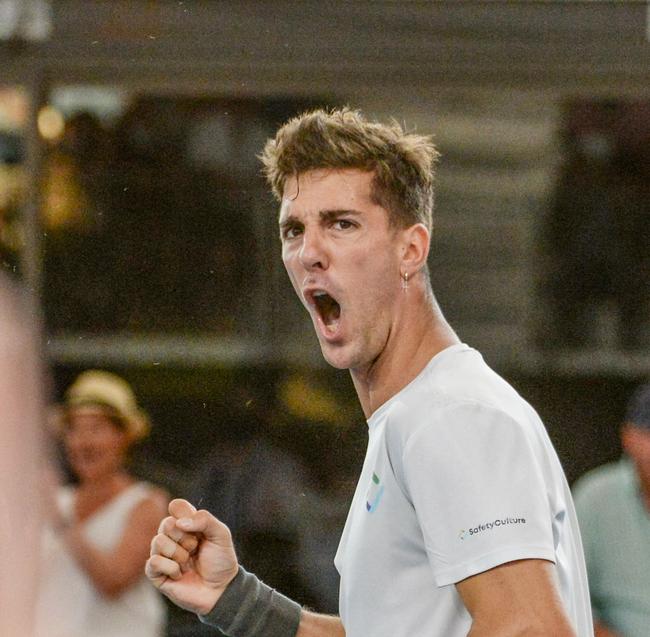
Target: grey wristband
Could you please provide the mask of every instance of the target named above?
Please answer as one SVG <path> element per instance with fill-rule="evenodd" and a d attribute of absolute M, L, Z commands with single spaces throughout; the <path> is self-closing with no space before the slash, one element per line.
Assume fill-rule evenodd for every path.
<path fill-rule="evenodd" d="M 205 615 L 199 615 L 200 621 L 217 628 L 230 637 L 296 637 L 301 614 L 301 606 L 263 583 L 253 574 L 247 572 L 240 565 L 238 573 L 228 586 L 211 611 Z"/>

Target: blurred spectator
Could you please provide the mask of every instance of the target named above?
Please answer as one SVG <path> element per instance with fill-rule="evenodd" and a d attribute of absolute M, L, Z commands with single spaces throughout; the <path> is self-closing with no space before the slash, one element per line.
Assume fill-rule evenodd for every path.
<path fill-rule="evenodd" d="M 348 513 L 350 500 L 354 492 L 356 475 L 349 468 L 359 466 L 351 464 L 342 473 L 337 473 L 336 460 L 330 451 L 328 464 L 334 469 L 328 483 L 318 482 L 316 488 L 306 489 L 305 496 L 300 500 L 299 519 L 298 573 L 311 597 L 316 600 L 313 606 L 326 613 L 337 614 L 339 609 L 339 594 L 340 576 L 334 565 L 334 560 Z"/>
<path fill-rule="evenodd" d="M 545 233 L 547 255 L 546 288 L 554 313 L 554 333 L 547 335 L 547 343 L 570 346 L 600 345 L 603 338 L 627 349 L 641 348 L 644 344 L 643 335 L 650 297 L 650 256 L 647 248 L 650 229 L 650 161 L 650 103 L 614 101 L 577 101 L 567 105 L 562 139 L 565 152 L 565 161 L 560 173 Z"/>
<path fill-rule="evenodd" d="M 32 317 L 22 303 L 16 291 L 0 272 L 0 426 L 2 430 L 2 444 L 0 448 L 0 545 L 4 548 L 0 573 L 0 636 L 5 637 L 31 637 L 33 633 L 33 619 L 39 560 L 39 550 L 43 512 L 39 470 L 45 465 L 41 434 L 43 419 L 43 402 L 40 364 L 37 352 L 37 331 Z"/>
<path fill-rule="evenodd" d="M 189 495 L 199 508 L 206 509 L 219 517 L 231 530 L 238 556 L 253 568 L 270 585 L 292 595 L 303 603 L 313 603 L 298 575 L 298 534 L 300 503 L 306 492 L 306 474 L 300 462 L 291 455 L 268 441 L 265 435 L 266 423 L 264 416 L 255 409 L 239 410 L 234 400 L 224 411 L 223 418 L 219 425 L 229 433 L 227 439 L 220 441 L 208 454 L 204 466 L 199 469 L 194 487 Z M 169 632 L 174 637 L 200 637 L 218 634 L 214 628 L 200 623 L 194 614 L 184 613 L 173 618 L 174 627 Z"/>
<path fill-rule="evenodd" d="M 647 637 L 650 629 L 650 383 L 639 388 L 629 402 L 625 421 L 621 430 L 621 438 L 625 456 L 617 463 L 609 464 L 594 470 L 579 480 L 574 487 L 575 502 L 580 523 L 588 571 L 594 617 L 596 622 L 596 637 Z"/>
<path fill-rule="evenodd" d="M 42 637 L 159 637 L 164 633 L 164 604 L 155 589 L 145 580 L 143 571 L 151 540 L 166 512 L 166 496 L 159 490 L 130 476 L 125 467 L 127 452 L 132 444 L 147 434 L 148 420 L 139 408 L 131 388 L 123 379 L 108 372 L 93 370 L 82 373 L 66 392 L 65 402 L 53 420 L 62 437 L 67 458 L 79 484 L 59 488 L 56 494 L 56 523 L 45 539 L 42 586 L 37 615 L 37 636 Z"/>
<path fill-rule="evenodd" d="M 367 443 L 367 430 L 359 426 L 359 421 L 364 416 L 357 411 L 357 405 L 348 405 L 340 392 L 336 392 L 330 383 L 322 383 L 316 374 L 291 373 L 278 385 L 278 397 L 281 402 L 283 414 L 287 414 L 294 419 L 292 426 L 287 427 L 287 433 L 300 430 L 300 438 L 292 436 L 301 448 L 299 452 L 306 461 L 311 477 L 310 486 L 300 500 L 298 520 L 299 543 L 298 548 L 298 570 L 300 579 L 314 600 L 313 606 L 323 612 L 337 614 L 339 607 L 339 591 L 340 575 L 333 564 L 358 478 L 358 468 L 363 459 Z"/>

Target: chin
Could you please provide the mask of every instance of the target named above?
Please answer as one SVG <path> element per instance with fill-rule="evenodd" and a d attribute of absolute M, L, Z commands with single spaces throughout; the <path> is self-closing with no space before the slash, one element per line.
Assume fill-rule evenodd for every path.
<path fill-rule="evenodd" d="M 362 363 L 359 363 L 359 357 L 353 352 L 348 351 L 342 347 L 335 347 L 321 343 L 321 351 L 324 358 L 329 365 L 337 369 L 346 370 L 357 368 L 362 366 Z"/>
<path fill-rule="evenodd" d="M 347 369 L 346 358 L 342 352 L 332 351 L 334 349 L 326 344 L 320 343 L 321 351 L 323 357 L 328 364 L 333 367 L 337 369 Z"/>
<path fill-rule="evenodd" d="M 107 474 L 106 468 L 97 466 L 87 466 L 83 467 L 80 467 L 76 470 L 73 466 L 73 472 L 77 477 L 81 481 L 95 481 L 101 478 Z"/>
<path fill-rule="evenodd" d="M 80 481 L 91 480 L 97 476 L 97 472 L 90 469 L 74 469 L 73 467 L 73 472 Z"/>

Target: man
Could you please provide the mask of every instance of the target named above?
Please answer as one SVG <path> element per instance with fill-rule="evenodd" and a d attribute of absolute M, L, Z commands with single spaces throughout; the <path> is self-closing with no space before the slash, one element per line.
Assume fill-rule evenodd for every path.
<path fill-rule="evenodd" d="M 349 369 L 370 429 L 367 455 L 335 561 L 341 575 L 340 618 L 311 613 L 266 587 L 238 566 L 228 529 L 206 511 L 196 511 L 188 502 L 175 500 L 154 541 L 146 572 L 158 588 L 177 603 L 233 636 L 374 637 L 552 635 L 556 637 L 593 634 L 580 538 L 566 480 L 541 422 L 531 407 L 487 367 L 478 353 L 460 342 L 443 317 L 431 290 L 427 268 L 433 199 L 433 167 L 438 154 L 428 138 L 365 120 L 359 113 L 344 109 L 309 113 L 288 122 L 266 146 L 263 156 L 267 176 L 281 204 L 279 220 L 284 265 L 298 295 L 310 314 L 325 358 L 335 367 Z"/>
<path fill-rule="evenodd" d="M 595 633 L 597 637 L 647 637 L 650 628 L 650 383 L 637 389 L 628 403 L 625 419 L 620 435 L 625 456 L 619 461 L 593 470 L 576 483 L 574 491 L 577 511 L 585 541 L 585 554 L 590 581 L 592 606 L 596 622 Z"/>

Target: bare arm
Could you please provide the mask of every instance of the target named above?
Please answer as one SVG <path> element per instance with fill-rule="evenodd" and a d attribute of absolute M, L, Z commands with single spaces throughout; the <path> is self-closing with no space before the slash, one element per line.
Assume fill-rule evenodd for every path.
<path fill-rule="evenodd" d="M 557 637 L 577 637 L 565 612 L 558 590 L 554 566 L 551 562 L 535 559 L 507 563 L 464 580 L 456 585 L 465 605 L 472 617 L 473 623 L 468 637 L 542 637 L 550 635 Z"/>
<path fill-rule="evenodd" d="M 345 631 L 339 617 L 318 614 L 303 610 L 298 631 L 295 637 L 345 637 Z"/>
<path fill-rule="evenodd" d="M 166 496 L 161 492 L 157 492 L 141 502 L 132 512 L 127 523 L 127 530 L 114 550 L 110 552 L 103 551 L 92 546 L 84 537 L 79 526 L 74 526 L 66 531 L 65 540 L 70 552 L 92 581 L 95 587 L 104 595 L 110 598 L 119 596 L 122 592 L 142 577 L 144 565 L 149 555 L 151 537 L 155 534 L 158 526 L 166 511 Z"/>

